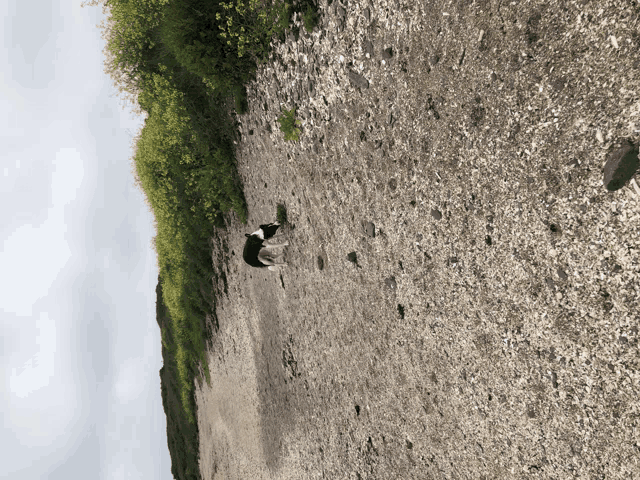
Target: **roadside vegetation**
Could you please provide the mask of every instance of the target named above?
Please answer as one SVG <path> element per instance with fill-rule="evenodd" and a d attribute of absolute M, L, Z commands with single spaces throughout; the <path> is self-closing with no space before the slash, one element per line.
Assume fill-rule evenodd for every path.
<path fill-rule="evenodd" d="M 298 141 L 301 131 L 299 127 L 301 124 L 300 120 L 295 118 L 295 107 L 290 110 L 283 109 L 282 113 L 277 120 L 280 125 L 280 130 L 284 133 L 284 137 L 286 141 Z"/>
<path fill-rule="evenodd" d="M 236 117 L 248 111 L 245 84 L 254 77 L 256 67 L 268 59 L 270 41 L 283 38 L 294 10 L 317 22 L 317 9 L 307 1 L 294 6 L 286 0 L 90 0 L 83 5 L 101 6 L 107 18 L 101 26 L 105 40 L 105 71 L 110 75 L 123 98 L 145 117 L 144 125 L 135 139 L 132 163 L 136 180 L 154 214 L 156 226 L 154 243 L 158 258 L 157 320 L 162 332 L 162 350 L 164 365 L 160 372 L 173 477 L 179 480 L 200 478 L 198 463 L 198 434 L 193 380 L 209 380 L 206 362 L 206 314 L 215 315 L 215 301 L 212 291 L 213 267 L 210 242 L 215 227 L 224 228 L 224 213 L 234 211 L 242 222 L 246 222 L 247 209 L 235 161 L 234 142 L 237 138 Z"/>

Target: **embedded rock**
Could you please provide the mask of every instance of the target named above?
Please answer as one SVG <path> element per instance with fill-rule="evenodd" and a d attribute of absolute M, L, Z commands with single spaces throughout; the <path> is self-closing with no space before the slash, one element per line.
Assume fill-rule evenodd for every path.
<path fill-rule="evenodd" d="M 639 164 L 638 153 L 638 147 L 628 142 L 610 154 L 604 168 L 604 177 L 603 182 L 608 191 L 615 191 L 623 187 L 633 176 L 638 169 Z"/>

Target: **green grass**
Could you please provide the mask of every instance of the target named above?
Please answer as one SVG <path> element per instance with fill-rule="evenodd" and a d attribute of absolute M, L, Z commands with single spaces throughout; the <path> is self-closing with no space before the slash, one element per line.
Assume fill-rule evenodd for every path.
<path fill-rule="evenodd" d="M 301 132 L 300 128 L 298 128 L 301 124 L 300 120 L 295 118 L 295 107 L 290 110 L 283 109 L 281 115 L 277 120 L 280 125 L 280 130 L 284 133 L 284 137 L 286 141 L 298 141 Z"/>
<path fill-rule="evenodd" d="M 287 222 L 287 214 L 286 207 L 282 204 L 277 204 L 277 213 L 276 217 L 278 222 L 282 225 L 285 225 Z"/>
<path fill-rule="evenodd" d="M 311 33 L 318 23 L 318 16 L 317 9 L 313 5 L 309 4 L 304 11 L 302 18 L 303 18 L 303 24 L 308 33 Z"/>
<path fill-rule="evenodd" d="M 243 85 L 236 85 L 233 89 L 235 108 L 237 114 L 245 114 L 248 110 L 248 105 L 246 89 Z"/>

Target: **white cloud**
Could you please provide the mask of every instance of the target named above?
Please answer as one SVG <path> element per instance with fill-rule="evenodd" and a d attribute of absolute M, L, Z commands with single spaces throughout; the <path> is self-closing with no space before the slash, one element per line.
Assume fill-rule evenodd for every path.
<path fill-rule="evenodd" d="M 51 286 L 71 256 L 71 252 L 63 236 L 63 225 L 50 217 L 40 228 L 35 228 L 29 224 L 19 228 L 4 241 L 0 258 L 0 271 L 10 273 L 0 276 L 0 304 L 5 312 L 15 313 L 20 316 L 29 317 L 33 314 L 32 308 L 35 302 L 49 294 Z"/>
<path fill-rule="evenodd" d="M 114 480 L 122 480 L 139 479 L 143 477 L 137 469 L 131 455 L 129 454 L 121 453 L 109 463 L 108 471 L 109 469 L 109 474 L 107 478 Z"/>
<path fill-rule="evenodd" d="M 5 273 L 0 278 L 0 304 L 4 311 L 27 317 L 32 315 L 32 306 L 38 300 L 48 295 L 52 285 L 71 257 L 72 253 L 66 238 L 67 224 L 65 209 L 76 197 L 84 176 L 83 164 L 78 152 L 73 149 L 60 149 L 56 155 L 54 163 L 55 167 L 52 179 L 52 204 L 49 209 L 48 216 L 44 223 L 38 227 L 28 224 L 19 227 L 4 240 L 0 257 L 0 271 Z"/>
<path fill-rule="evenodd" d="M 8 422 L 4 426 L 13 432 L 19 444 L 28 447 L 43 447 L 50 446 L 69 436 L 72 430 L 70 426 L 81 415 L 81 410 L 78 406 L 78 392 L 64 352 L 65 349 L 58 331 L 61 322 L 57 322 L 46 312 L 41 312 L 35 323 L 34 341 L 23 341 L 19 351 L 10 356 L 8 368 L 9 374 Z M 20 330 L 28 335 L 33 331 L 28 326 Z M 24 361 L 25 356 L 29 357 Z"/>
<path fill-rule="evenodd" d="M 30 357 L 25 364 L 17 368 L 12 366 L 10 380 L 10 391 L 16 397 L 21 399 L 25 398 L 34 392 L 48 386 L 54 375 L 55 370 L 57 343 L 56 327 L 55 322 L 51 320 L 46 312 L 41 312 L 39 318 L 36 322 L 36 328 L 38 332 L 36 336 L 36 345 L 37 349 L 34 355 Z"/>
<path fill-rule="evenodd" d="M 54 164 L 55 168 L 52 180 L 52 202 L 55 209 L 68 205 L 75 199 L 84 177 L 84 165 L 79 151 L 74 148 L 60 148 L 56 153 Z"/>
<path fill-rule="evenodd" d="M 124 361 L 117 373 L 114 389 L 116 400 L 120 403 L 127 404 L 138 398 L 147 386 L 139 379 L 144 378 L 146 371 L 142 358 L 130 358 Z"/>

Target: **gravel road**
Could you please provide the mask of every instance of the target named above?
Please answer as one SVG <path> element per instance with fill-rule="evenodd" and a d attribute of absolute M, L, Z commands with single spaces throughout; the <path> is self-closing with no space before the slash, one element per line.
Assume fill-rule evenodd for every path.
<path fill-rule="evenodd" d="M 640 7 L 632 1 L 438 1 L 426 3 L 384 0 L 328 4 L 320 1 L 321 25 L 310 35 L 303 33 L 276 46 L 273 58 L 248 88 L 250 112 L 240 117 L 239 166 L 249 207 L 248 226 L 229 216 L 227 233 L 215 241 L 213 256 L 227 279 L 216 286 L 219 329 L 208 352 L 212 386 L 197 387 L 202 479 L 602 479 L 640 479 L 640 360 L 638 351 L 640 218 L 640 175 L 613 193 L 603 187 L 603 168 L 608 156 L 627 139 L 637 143 L 640 136 Z M 277 273 L 249 268 L 240 258 L 245 234 L 274 219 L 278 202 L 286 205 L 291 226 L 286 230 L 288 266 Z M 282 108 L 294 108 L 303 123 L 300 142 L 285 142 L 276 120 Z"/>

